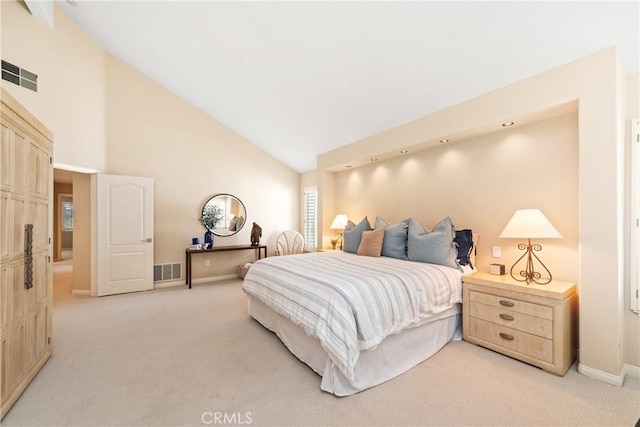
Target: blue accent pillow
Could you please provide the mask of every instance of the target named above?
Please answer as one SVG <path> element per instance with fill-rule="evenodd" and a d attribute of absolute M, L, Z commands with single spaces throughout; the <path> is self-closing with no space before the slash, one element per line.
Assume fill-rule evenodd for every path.
<path fill-rule="evenodd" d="M 348 222 L 344 232 L 343 237 L 344 242 L 343 247 L 344 252 L 347 252 L 356 254 L 361 242 L 362 232 L 372 230 L 367 217 L 365 216 L 361 222 L 356 225 L 350 220 Z"/>
<path fill-rule="evenodd" d="M 435 226 L 430 232 L 423 227 L 418 221 L 413 218 L 409 218 L 408 235 L 408 259 L 411 261 L 423 262 L 448 266 L 454 268 L 459 268 L 457 261 L 458 250 L 454 243 L 455 231 L 451 220 L 448 216 Z"/>
<path fill-rule="evenodd" d="M 409 219 L 405 219 L 398 223 L 393 225 L 388 224 L 384 219 L 377 217 L 375 222 L 374 229 L 384 228 L 385 230 L 381 255 L 384 256 L 405 260 L 407 259 L 407 245 L 408 225 Z"/>

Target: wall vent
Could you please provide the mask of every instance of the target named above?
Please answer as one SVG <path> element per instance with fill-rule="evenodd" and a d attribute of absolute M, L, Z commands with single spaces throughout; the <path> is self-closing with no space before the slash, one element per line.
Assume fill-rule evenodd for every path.
<path fill-rule="evenodd" d="M 181 279 L 181 263 L 170 263 L 166 264 L 162 264 L 154 265 L 154 282 Z"/>
<path fill-rule="evenodd" d="M 37 92 L 37 81 L 38 77 L 36 74 L 15 65 L 4 60 L 1 61 L 2 71 L 2 79 L 36 92 Z"/>

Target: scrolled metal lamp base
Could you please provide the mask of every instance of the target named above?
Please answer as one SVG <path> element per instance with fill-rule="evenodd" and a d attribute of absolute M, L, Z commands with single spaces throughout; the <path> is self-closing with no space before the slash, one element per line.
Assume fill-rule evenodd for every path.
<path fill-rule="evenodd" d="M 520 250 L 524 250 L 526 252 L 512 265 L 510 272 L 512 278 L 517 281 L 527 283 L 527 285 L 531 284 L 532 282 L 539 285 L 545 285 L 551 282 L 552 276 L 548 269 L 537 256 L 533 251 L 541 251 L 543 247 L 539 244 L 531 244 L 531 240 L 529 238 L 527 244 L 521 243 L 517 246 Z M 514 269 L 519 262 L 525 258 L 526 256 L 526 265 L 525 269 L 519 272 L 518 277 L 514 273 Z M 533 266 L 534 257 L 548 275 L 548 277 L 543 277 L 541 273 L 534 270 L 534 264 Z"/>

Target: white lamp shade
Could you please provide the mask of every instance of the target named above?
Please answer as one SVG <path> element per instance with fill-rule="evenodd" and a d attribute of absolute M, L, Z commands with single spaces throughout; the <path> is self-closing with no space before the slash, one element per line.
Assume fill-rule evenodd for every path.
<path fill-rule="evenodd" d="M 348 218 L 347 215 L 343 214 L 337 214 L 330 226 L 330 229 L 341 229 L 341 230 L 345 228 L 348 222 Z"/>
<path fill-rule="evenodd" d="M 512 217 L 503 230 L 499 237 L 504 238 L 561 238 L 562 236 L 539 209 L 523 209 L 515 212 Z"/>

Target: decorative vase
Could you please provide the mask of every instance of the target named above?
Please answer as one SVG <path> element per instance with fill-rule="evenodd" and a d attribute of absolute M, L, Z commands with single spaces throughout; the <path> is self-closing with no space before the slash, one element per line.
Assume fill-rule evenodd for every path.
<path fill-rule="evenodd" d="M 214 234 L 209 230 L 207 230 L 204 235 L 204 239 L 205 249 L 212 248 L 213 246 Z"/>

